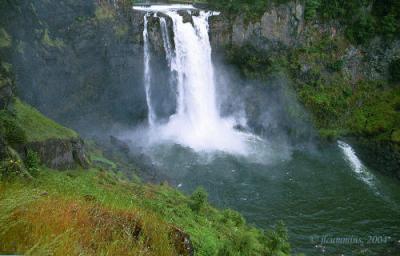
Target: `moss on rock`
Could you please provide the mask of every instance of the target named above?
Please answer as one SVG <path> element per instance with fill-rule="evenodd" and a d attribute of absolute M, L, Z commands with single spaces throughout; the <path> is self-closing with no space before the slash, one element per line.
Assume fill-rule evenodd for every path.
<path fill-rule="evenodd" d="M 44 141 L 50 139 L 66 139 L 77 138 L 78 134 L 74 131 L 63 126 L 57 123 L 46 117 L 38 111 L 32 107 L 28 105 L 17 99 L 14 105 L 14 110 L 16 117 L 16 121 L 25 132 L 27 137 L 27 142 L 40 141 Z"/>

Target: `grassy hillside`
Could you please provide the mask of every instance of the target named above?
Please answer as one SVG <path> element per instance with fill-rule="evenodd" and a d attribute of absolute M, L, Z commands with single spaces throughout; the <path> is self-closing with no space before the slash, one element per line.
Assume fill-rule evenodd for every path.
<path fill-rule="evenodd" d="M 90 170 L 73 170 L 61 172 L 49 169 L 40 164 L 37 153 L 30 151 L 23 160 L 12 147 L 31 141 L 40 141 L 53 138 L 67 138 L 79 136 L 74 132 L 45 117 L 33 108 L 16 99 L 10 108 L 1 111 L 0 141 L 7 150 L 0 153 L 0 232 L 0 254 L 53 255 L 189 255 L 191 249 L 198 255 L 288 255 L 290 251 L 286 230 L 283 225 L 278 225 L 276 230 L 266 233 L 247 224 L 240 214 L 231 210 L 217 210 L 207 202 L 207 194 L 201 187 L 190 196 L 186 196 L 177 190 L 166 185 L 151 185 L 125 179 L 121 173 L 116 170 L 117 163 L 101 157 L 101 165 L 93 164 Z M 99 153 L 102 149 L 92 149 L 91 155 L 96 156 L 94 163 L 99 162 Z"/>
<path fill-rule="evenodd" d="M 84 171 L 76 170 L 63 173 L 41 168 L 39 176 L 32 181 L 1 181 L 0 186 L 0 253 L 23 253 L 31 255 L 144 255 L 176 255 L 179 248 L 172 234 L 177 227 L 190 235 L 197 255 L 270 255 L 280 251 L 288 252 L 286 230 L 282 227 L 265 235 L 259 230 L 249 227 L 239 213 L 229 210 L 219 211 L 211 206 L 198 194 L 188 197 L 167 185 L 145 185 L 126 181 L 109 172 L 96 170 Z"/>
<path fill-rule="evenodd" d="M 79 136 L 76 132 L 61 125 L 46 117 L 32 107 L 24 103 L 19 100 L 16 100 L 14 106 L 16 117 L 16 121 L 25 132 L 27 136 L 27 141 L 43 141 L 48 139 L 52 139 L 56 138 L 63 139 L 73 138 Z"/>

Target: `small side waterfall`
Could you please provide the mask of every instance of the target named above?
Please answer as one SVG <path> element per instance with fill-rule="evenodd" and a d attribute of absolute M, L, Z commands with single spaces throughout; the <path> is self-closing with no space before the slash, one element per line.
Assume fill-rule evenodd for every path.
<path fill-rule="evenodd" d="M 376 194 L 379 194 L 375 187 L 375 178 L 373 174 L 368 171 L 368 170 L 357 156 L 355 152 L 352 147 L 348 144 L 342 141 L 338 141 L 337 143 L 339 147 L 343 153 L 347 162 L 348 162 L 354 172 L 358 178 L 367 184 L 372 188 L 373 188 Z"/>
<path fill-rule="evenodd" d="M 151 100 L 151 80 L 150 59 L 149 43 L 148 34 L 148 15 L 147 13 L 144 17 L 144 28 L 143 32 L 144 50 L 144 83 L 145 87 L 146 99 L 148 110 L 148 122 L 151 127 L 154 125 L 155 119 L 154 111 L 153 110 Z"/>
<path fill-rule="evenodd" d="M 235 154 L 248 154 L 248 141 L 257 138 L 253 135 L 233 129 L 237 123 L 233 118 L 221 117 L 217 104 L 216 86 L 214 76 L 214 69 L 211 56 L 212 51 L 209 38 L 209 26 L 208 21 L 209 17 L 218 13 L 203 11 L 196 11 L 196 15 L 192 15 L 192 23 L 184 21 L 180 11 L 187 9 L 189 16 L 194 7 L 190 5 L 166 6 L 133 7 L 138 10 L 146 11 L 143 36 L 144 40 L 144 78 L 148 111 L 148 120 L 153 132 L 157 134 L 157 141 L 168 141 L 189 147 L 196 151 L 222 151 Z M 152 107 L 150 59 L 147 17 L 152 13 L 163 13 L 158 16 L 166 59 L 172 79 L 166 84 L 176 91 L 176 112 L 169 117 L 169 121 L 164 124 L 158 124 Z M 173 24 L 173 38 L 170 38 L 165 14 L 171 19 Z"/>

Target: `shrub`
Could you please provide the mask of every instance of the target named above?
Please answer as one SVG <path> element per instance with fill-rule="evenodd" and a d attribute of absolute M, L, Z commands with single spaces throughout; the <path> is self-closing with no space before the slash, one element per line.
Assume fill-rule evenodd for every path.
<path fill-rule="evenodd" d="M 222 221 L 225 223 L 231 222 L 232 223 L 236 226 L 240 226 L 246 223 L 244 219 L 240 213 L 230 209 L 227 209 L 223 211 L 223 217 Z"/>
<path fill-rule="evenodd" d="M 283 222 L 281 221 L 276 225 L 275 230 L 269 231 L 267 235 L 269 241 L 268 242 L 268 247 L 271 251 L 270 250 L 270 255 L 282 255 L 282 253 L 287 254 L 289 254 L 291 250 L 290 245 L 288 242 L 288 232 Z"/>
<path fill-rule="evenodd" d="M 317 10 L 319 7 L 321 3 L 320 0 L 307 0 L 305 4 L 304 16 L 306 20 L 311 20 L 315 18 L 316 18 L 317 14 Z"/>
<path fill-rule="evenodd" d="M 390 76 L 390 80 L 393 82 L 400 82 L 400 58 L 393 60 L 390 64 L 389 68 Z"/>
<path fill-rule="evenodd" d="M 35 151 L 31 150 L 29 150 L 28 149 L 27 154 L 25 161 L 25 165 L 29 173 L 33 176 L 37 176 L 39 172 L 39 170 L 40 160 L 38 155 Z"/>
<path fill-rule="evenodd" d="M 380 30 L 383 35 L 388 38 L 394 38 L 398 29 L 398 21 L 397 21 L 395 16 L 391 14 L 388 15 L 384 17 L 383 18 L 381 22 L 381 26 Z"/>
<path fill-rule="evenodd" d="M 349 25 L 346 31 L 346 34 L 350 41 L 354 42 L 352 43 L 362 44 L 366 42 L 372 38 L 375 34 L 375 22 L 374 18 L 370 15 L 368 14 L 360 13 L 358 19 L 353 23 Z"/>
<path fill-rule="evenodd" d="M 242 75 L 248 78 L 254 79 L 258 79 L 262 80 L 266 78 L 269 74 L 271 70 L 272 66 L 272 62 L 266 51 L 261 50 L 251 45 L 247 45 L 240 47 L 231 47 L 227 50 L 227 54 L 230 62 L 235 65 L 239 68 Z"/>
<path fill-rule="evenodd" d="M 190 197 L 191 200 L 190 207 L 193 211 L 198 212 L 202 209 L 207 202 L 208 196 L 208 195 L 204 188 L 202 187 L 198 187 L 192 194 Z"/>
<path fill-rule="evenodd" d="M 11 179 L 16 177 L 20 177 L 24 176 L 25 171 L 22 163 L 19 159 L 7 158 L 1 162 L 0 169 L 0 177 L 2 180 L 7 179 Z"/>
<path fill-rule="evenodd" d="M 2 110 L 4 111 L 0 111 L 0 134 L 2 134 L 10 145 L 13 146 L 26 143 L 27 139 L 26 135 L 24 131 L 17 122 L 15 118 L 7 111 Z"/>

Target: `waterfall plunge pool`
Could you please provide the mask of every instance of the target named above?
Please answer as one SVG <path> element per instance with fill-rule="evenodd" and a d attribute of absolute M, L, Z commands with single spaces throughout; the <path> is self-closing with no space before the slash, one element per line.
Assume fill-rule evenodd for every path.
<path fill-rule="evenodd" d="M 221 115 L 218 106 L 218 96 L 208 34 L 208 17 L 219 13 L 201 11 L 192 23 L 184 22 L 177 10 L 190 11 L 196 8 L 190 5 L 158 5 L 154 6 L 137 6 L 133 8 L 144 13 L 144 82 L 148 112 L 148 125 L 145 129 L 125 134 L 122 138 L 133 141 L 132 147 L 136 153 L 146 155 L 158 172 L 172 179 L 184 191 L 190 193 L 198 186 L 205 187 L 212 202 L 219 207 L 227 207 L 235 209 L 242 213 L 250 223 L 262 228 L 268 229 L 280 220 L 284 221 L 288 229 L 293 252 L 311 255 L 400 255 L 400 188 L 399 183 L 364 166 L 351 146 L 341 141 L 325 147 L 294 149 L 284 144 L 274 143 L 250 133 L 234 129 L 240 122 L 233 117 Z M 147 17 L 156 17 L 158 13 L 164 13 L 159 19 L 167 65 L 164 68 L 170 72 L 170 78 L 163 86 L 170 88 L 175 94 L 176 108 L 166 123 L 160 121 L 154 106 L 154 76 L 157 71 L 152 69 L 151 62 L 152 54 L 148 36 Z M 169 17 L 173 24 L 173 39 L 167 32 L 165 16 Z"/>

